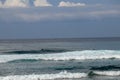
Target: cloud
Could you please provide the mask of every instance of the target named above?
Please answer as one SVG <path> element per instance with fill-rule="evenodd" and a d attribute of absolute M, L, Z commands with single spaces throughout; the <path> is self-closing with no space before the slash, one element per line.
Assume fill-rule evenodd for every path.
<path fill-rule="evenodd" d="M 72 7 L 85 6 L 87 4 L 84 3 L 77 3 L 66 1 L 68 2 L 61 1 L 58 6 L 59 7 Z"/>
<path fill-rule="evenodd" d="M 15 7 L 28 7 L 29 5 L 29 0 L 6 0 L 4 4 L 3 5 L 4 8 Z"/>
<path fill-rule="evenodd" d="M 53 5 L 48 2 L 46 1 L 48 0 L 35 0 L 34 2 L 34 6 L 38 7 L 41 6 L 51 6 Z"/>
<path fill-rule="evenodd" d="M 43 6 L 41 7 L 46 6 L 52 6 L 52 4 L 51 4 L 46 0 L 32 0 L 34 1 L 26 0 L 5 0 L 3 4 L 1 0 L 0 3 L 0 8 L 7 8 L 20 7 L 32 7 L 31 5 L 35 6 L 34 7 L 38 7 Z"/>
<path fill-rule="evenodd" d="M 0 7 L 2 7 L 3 6 L 1 0 L 0 3 Z"/>

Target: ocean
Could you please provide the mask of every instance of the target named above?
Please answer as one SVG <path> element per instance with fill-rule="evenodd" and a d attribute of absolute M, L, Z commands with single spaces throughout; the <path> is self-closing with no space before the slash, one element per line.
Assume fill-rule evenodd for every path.
<path fill-rule="evenodd" d="M 66 39 L 24 39 L 4 40 L 0 39 L 0 80 L 120 80 L 120 38 L 80 38 L 82 39 L 76 38 L 70 38 Z"/>

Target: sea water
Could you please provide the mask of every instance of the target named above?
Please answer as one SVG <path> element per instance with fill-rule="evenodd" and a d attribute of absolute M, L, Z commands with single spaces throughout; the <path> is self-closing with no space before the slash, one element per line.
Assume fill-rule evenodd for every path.
<path fill-rule="evenodd" d="M 96 38 L 92 39 L 44 39 L 18 40 L 0 40 L 0 80 L 120 80 L 120 39 L 118 38 L 99 38 L 95 39 Z"/>

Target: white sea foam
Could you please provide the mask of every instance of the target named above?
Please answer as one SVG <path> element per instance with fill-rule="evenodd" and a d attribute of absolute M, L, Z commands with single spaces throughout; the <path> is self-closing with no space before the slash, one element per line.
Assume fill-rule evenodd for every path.
<path fill-rule="evenodd" d="M 87 77 L 87 74 L 83 73 L 72 73 L 65 71 L 55 74 L 42 74 L 38 75 L 32 74 L 34 75 L 16 75 L 12 76 L 0 77 L 0 80 L 48 80 L 61 79 L 66 79 L 79 78 Z"/>
<path fill-rule="evenodd" d="M 95 74 L 102 76 L 120 76 L 120 71 L 94 71 Z"/>
<path fill-rule="evenodd" d="M 0 77 L 0 80 L 47 80 L 62 79 L 74 79 L 81 78 L 85 78 L 89 76 L 87 73 L 71 73 L 66 71 L 62 71 L 62 72 L 54 74 L 41 74 L 37 75 L 39 74 L 35 75 L 37 74 L 27 75 L 17 75 L 3 76 Z M 116 76 L 120 76 L 120 71 L 93 71 L 93 73 L 99 76 L 111 76 L 115 77 Z"/>
<path fill-rule="evenodd" d="M 45 60 L 79 60 L 94 59 L 101 59 L 106 58 L 104 59 L 112 58 L 116 58 L 120 59 L 120 51 L 118 50 L 85 50 L 83 51 L 76 51 L 68 52 L 60 53 L 46 54 L 16 54 L 8 55 L 10 54 L 6 55 L 8 54 L 4 55 L 0 55 L 0 63 L 4 63 L 5 62 L 17 60 L 22 59 L 31 59 L 42 60 L 40 59 Z"/>

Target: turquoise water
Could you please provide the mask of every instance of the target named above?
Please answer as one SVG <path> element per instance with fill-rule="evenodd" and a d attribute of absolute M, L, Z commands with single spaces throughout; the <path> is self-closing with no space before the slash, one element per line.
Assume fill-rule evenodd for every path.
<path fill-rule="evenodd" d="M 109 38 L 111 39 L 61 39 L 47 40 L 49 39 L 41 40 L 0 40 L 0 80 L 119 80 L 120 78 L 120 41 L 119 39 L 115 39 Z"/>

